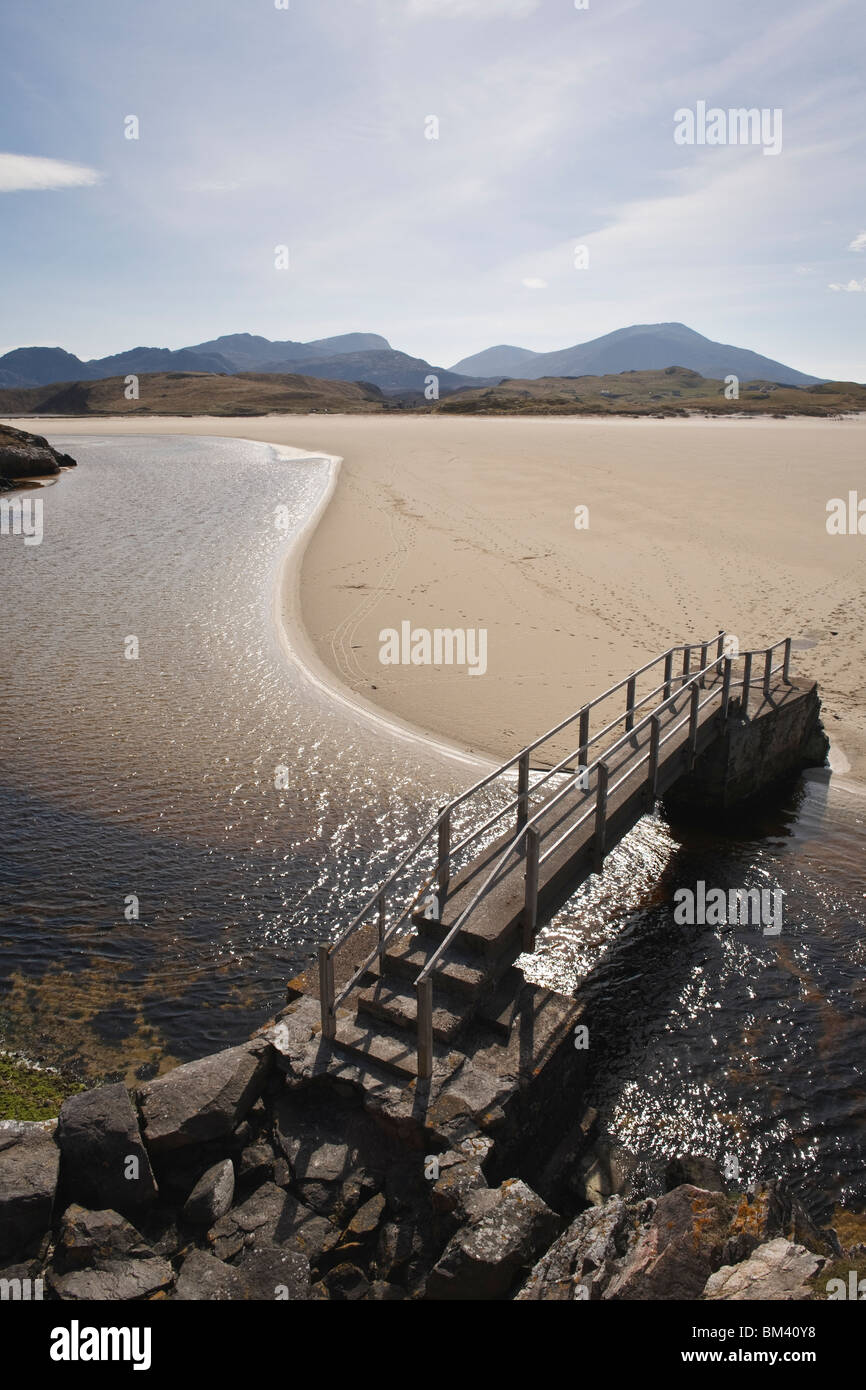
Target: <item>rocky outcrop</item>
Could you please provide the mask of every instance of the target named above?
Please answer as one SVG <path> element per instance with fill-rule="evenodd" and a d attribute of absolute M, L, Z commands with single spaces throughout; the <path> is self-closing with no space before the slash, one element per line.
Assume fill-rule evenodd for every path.
<path fill-rule="evenodd" d="M 184 1219 L 196 1224 L 211 1226 L 225 1215 L 231 1207 L 234 1193 L 235 1182 L 233 1165 L 230 1159 L 225 1159 L 209 1168 L 198 1181 L 184 1204 L 183 1211 Z"/>
<path fill-rule="evenodd" d="M 724 1265 L 708 1279 L 702 1295 L 705 1300 L 760 1300 L 773 1301 L 810 1299 L 814 1293 L 810 1282 L 825 1264 L 825 1259 L 800 1245 L 793 1244 L 783 1238 L 777 1238 L 757 1248 L 748 1259 L 738 1265 Z"/>
<path fill-rule="evenodd" d="M 417 1146 L 419 1129 L 406 1130 L 390 1086 L 370 1093 L 350 1067 L 333 1076 L 310 1065 L 307 1039 L 302 1072 L 294 1069 L 291 1052 L 308 1023 L 275 1047 L 265 1031 L 250 1043 L 177 1068 L 132 1095 L 119 1083 L 76 1095 L 64 1103 L 59 1122 L 0 1124 L 0 1278 L 43 1281 L 49 1300 L 374 1301 L 417 1300 L 622 1301 L 816 1298 L 863 1263 L 862 1225 L 853 1220 L 846 1250 L 832 1230 L 818 1229 L 797 1201 L 775 1184 L 730 1193 L 712 1162 L 684 1154 L 668 1163 L 664 1195 L 629 1199 L 637 1174 L 614 1142 L 585 1151 L 594 1123 L 589 1113 L 547 1163 L 532 1162 L 552 1190 L 593 1203 L 567 1220 L 522 1177 L 501 1178 L 499 1140 L 481 1126 L 466 1135 L 471 1110 L 458 1107 L 456 1129 L 441 1120 L 422 1134 L 432 1149 Z M 606 1184 L 621 1183 L 622 1191 L 603 1199 Z"/>
<path fill-rule="evenodd" d="M 1 1121 L 0 1126 L 0 1257 L 28 1255 L 50 1227 L 58 1179 L 60 1155 L 54 1136 L 56 1122 L 33 1122 Z"/>
<path fill-rule="evenodd" d="M 125 1086 L 119 1083 L 73 1095 L 64 1102 L 58 1119 L 57 1138 L 61 1154 L 61 1185 L 67 1198 L 87 1206 L 112 1209 L 129 1215 L 152 1202 L 158 1194 L 148 1154 L 141 1136 L 137 1115 Z"/>
<path fill-rule="evenodd" d="M 426 1299 L 490 1300 L 504 1297 L 519 1274 L 527 1270 L 544 1247 L 553 1239 L 559 1224 L 558 1216 L 522 1180 L 507 1180 L 497 1189 L 476 1189 L 465 1200 L 467 1222 L 452 1237 L 430 1274 L 426 1288 Z"/>
<path fill-rule="evenodd" d="M 813 1279 L 827 1264 L 827 1255 L 791 1241 L 792 1231 L 809 1228 L 814 1245 L 833 1251 L 840 1245 L 833 1230 L 821 1231 L 810 1222 L 799 1203 L 771 1184 L 740 1193 L 704 1189 L 687 1182 L 658 1198 L 625 1203 L 620 1195 L 579 1215 L 538 1262 L 516 1296 L 519 1301 L 655 1301 L 711 1299 L 812 1299 L 817 1295 Z M 669 1174 L 700 1171 L 700 1162 L 689 1158 L 669 1167 Z"/>
<path fill-rule="evenodd" d="M 271 1059 L 271 1045 L 260 1039 L 248 1044 L 231 1048 L 179 1067 L 145 1086 L 138 1095 L 144 1123 L 144 1132 L 149 1152 L 158 1156 L 177 1148 L 228 1136 L 243 1119 L 263 1090 Z"/>
<path fill-rule="evenodd" d="M 62 468 L 77 466 L 74 459 L 52 448 L 44 437 L 0 424 L 0 478 L 9 481 L 24 480 L 58 475 Z"/>
<path fill-rule="evenodd" d="M 73 1204 L 64 1214 L 58 1242 L 49 1276 L 50 1286 L 56 1296 L 65 1301 L 107 1300 L 118 1301 L 138 1300 L 149 1297 L 172 1284 L 174 1272 L 170 1263 L 154 1253 L 137 1229 L 116 1212 L 108 1210 L 91 1211 Z"/>

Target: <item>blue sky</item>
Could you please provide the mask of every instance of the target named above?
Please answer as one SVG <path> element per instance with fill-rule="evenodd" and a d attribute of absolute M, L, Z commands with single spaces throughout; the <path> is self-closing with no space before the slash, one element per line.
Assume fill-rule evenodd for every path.
<path fill-rule="evenodd" d="M 288 10 L 262 0 L 40 0 L 5 9 L 4 82 L 0 91 L 0 250 L 4 272 L 0 351 L 28 344 L 61 345 L 87 358 L 141 344 L 177 347 L 233 331 L 300 340 L 354 330 L 382 332 L 396 346 L 441 365 L 500 341 L 549 351 L 634 323 L 678 319 L 710 337 L 746 346 L 817 375 L 866 380 L 866 105 L 864 0 L 593 0 L 579 11 L 572 0 L 289 0 Z M 700 101 L 714 107 L 781 108 L 782 153 L 768 157 L 758 145 L 677 145 L 673 114 Z M 274 247 L 289 246 L 289 270 L 274 269 Z M 137 142 L 123 136 L 129 114 L 141 122 Z M 425 139 L 426 117 L 439 118 L 439 140 Z M 588 269 L 573 264 L 577 244 L 589 247 Z"/>

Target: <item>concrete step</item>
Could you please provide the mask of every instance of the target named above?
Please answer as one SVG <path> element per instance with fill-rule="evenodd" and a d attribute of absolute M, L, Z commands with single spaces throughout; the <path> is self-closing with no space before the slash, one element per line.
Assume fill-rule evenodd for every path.
<path fill-rule="evenodd" d="M 372 1027 L 362 1027 L 352 1020 L 342 1019 L 338 1021 L 333 1046 L 367 1062 L 374 1063 L 404 1080 L 413 1079 L 417 1076 L 416 1039 L 409 1033 L 389 1029 L 379 1021 Z"/>
<path fill-rule="evenodd" d="M 433 971 L 434 991 L 442 989 L 470 1000 L 478 998 L 491 976 L 477 956 L 469 956 L 450 947 L 447 955 Z M 389 947 L 384 958 L 384 973 L 413 983 L 436 949 L 437 941 L 420 933 L 406 937 Z"/>
<path fill-rule="evenodd" d="M 523 882 L 507 881 L 498 885 L 458 934 L 449 950 L 449 957 L 455 951 L 465 958 L 475 959 L 486 975 L 503 971 L 522 950 L 520 924 L 514 920 L 520 913 L 523 902 Z M 420 936 L 438 943 L 446 936 L 456 920 L 462 905 L 446 904 L 444 923 L 421 918 L 414 919 Z M 510 899 L 501 915 L 496 909 L 505 898 Z"/>
<path fill-rule="evenodd" d="M 520 995 L 526 980 L 519 969 L 511 967 L 502 978 L 493 994 L 483 1000 L 477 1008 L 475 1016 L 476 1020 L 488 1026 L 501 1037 L 507 1040 L 510 1036 L 513 1024 L 520 1011 Z"/>
<path fill-rule="evenodd" d="M 417 1001 L 415 991 L 412 987 L 391 979 L 380 979 L 377 983 L 361 992 L 357 998 L 357 1023 L 361 1023 L 363 1016 L 383 1021 L 395 1028 L 407 1030 L 412 1036 L 412 1047 L 417 1033 Z M 465 1021 L 464 1015 L 447 1006 L 453 1002 L 448 996 L 437 1001 L 435 987 L 432 1024 L 434 1040 L 448 1044 L 457 1036 Z"/>

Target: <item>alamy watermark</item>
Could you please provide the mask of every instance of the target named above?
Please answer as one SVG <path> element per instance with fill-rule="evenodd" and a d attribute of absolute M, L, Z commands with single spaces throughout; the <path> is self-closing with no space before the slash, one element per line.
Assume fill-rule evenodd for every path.
<path fill-rule="evenodd" d="M 484 675 L 487 668 L 487 629 L 437 628 L 432 630 L 425 628 L 413 628 L 409 620 L 403 620 L 399 629 L 389 628 L 380 630 L 378 639 L 380 643 L 379 660 L 382 665 L 443 665 L 466 666 L 470 676 Z"/>
<path fill-rule="evenodd" d="M 26 497 L 0 498 L 0 536 L 23 536 L 25 545 L 40 545 L 43 538 L 43 503 L 41 499 Z"/>
<path fill-rule="evenodd" d="M 827 516 L 826 529 L 829 535 L 866 535 L 866 498 L 860 500 L 856 491 L 850 490 L 847 500 L 840 498 L 829 499 L 826 505 Z"/>
<path fill-rule="evenodd" d="M 729 108 L 708 107 L 706 100 L 697 100 L 695 108 L 679 108 L 674 114 L 674 142 L 679 145 L 719 146 L 728 145 L 759 145 L 763 147 L 763 154 L 775 156 L 781 153 L 783 113 L 781 108 Z"/>
<path fill-rule="evenodd" d="M 727 891 L 721 888 L 707 888 L 705 881 L 699 880 L 694 889 L 683 887 L 674 892 L 674 922 L 678 925 L 749 925 L 763 928 L 764 936 L 779 936 L 782 928 L 784 890 L 732 888 Z"/>

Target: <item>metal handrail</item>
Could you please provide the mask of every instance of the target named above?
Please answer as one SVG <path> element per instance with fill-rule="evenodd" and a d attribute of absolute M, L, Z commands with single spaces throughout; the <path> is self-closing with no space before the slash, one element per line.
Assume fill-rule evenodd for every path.
<path fill-rule="evenodd" d="M 721 696 L 723 720 L 727 718 L 730 700 L 733 662 L 746 660 L 746 675 L 750 674 L 753 651 L 732 656 L 722 653 L 688 678 L 677 692 L 668 697 L 637 725 L 630 725 L 625 734 L 583 771 L 586 776 L 595 770 L 597 777 L 603 772 L 605 809 L 608 796 L 631 777 L 646 762 L 654 763 L 657 771 L 660 746 L 689 723 L 693 757 L 700 710 Z M 418 1033 L 418 1077 L 430 1076 L 432 1068 L 432 994 L 433 972 L 468 919 L 499 879 L 508 861 L 515 855 L 526 859 L 529 882 L 529 856 L 526 847 L 522 856 L 519 850 L 534 837 L 535 855 L 532 877 L 533 891 L 537 895 L 538 867 L 595 812 L 599 811 L 600 785 L 597 779 L 595 799 L 545 854 L 539 859 L 538 850 L 542 836 L 535 825 L 572 789 L 569 785 L 557 792 L 519 829 L 517 835 L 502 852 L 492 872 L 457 919 L 416 978 Z M 607 786 L 608 761 L 624 744 L 632 741 L 648 724 L 654 730 L 650 748 L 637 762 L 630 763 L 626 772 L 612 787 Z M 765 658 L 764 691 L 768 693 L 769 677 L 781 669 L 787 683 L 791 656 L 791 638 L 786 638 L 763 650 Z M 689 716 L 676 724 L 661 737 L 659 717 L 689 689 L 693 691 Z M 694 697 L 705 685 L 707 675 L 724 664 L 724 680 L 702 700 Z M 772 654 L 781 645 L 786 653 L 778 667 L 772 664 Z M 652 773 L 650 779 L 654 792 L 656 783 Z"/>
<path fill-rule="evenodd" d="M 571 787 L 567 785 L 545 802 L 518 832 L 514 839 L 503 851 L 494 869 L 470 903 L 463 911 L 415 980 L 416 987 L 430 975 L 451 942 L 468 918 L 487 894 L 510 856 L 517 851 L 531 829 L 570 791 Z M 586 776 L 595 771 L 626 743 L 630 742 L 658 714 L 681 697 L 684 690 L 699 684 L 706 675 L 723 661 L 733 659 L 722 656 L 692 675 L 689 681 L 676 693 L 663 702 L 649 715 L 625 734 L 582 772 Z M 594 804 L 570 829 L 570 834 L 581 826 L 595 807 Z M 630 772 L 642 765 L 643 759 L 632 766 Z"/>
<path fill-rule="evenodd" d="M 577 766 L 580 774 L 596 773 L 595 799 L 550 850 L 538 862 L 543 862 L 599 808 L 602 779 L 605 805 L 609 793 L 654 755 L 652 750 L 630 765 L 625 777 L 609 788 L 607 760 L 681 698 L 685 690 L 704 687 L 708 675 L 724 663 L 745 660 L 745 708 L 753 655 L 765 655 L 763 686 L 767 693 L 772 675 L 781 669 L 787 682 L 792 639 L 785 639 L 764 650 L 728 656 L 723 652 L 727 633 L 722 630 L 708 642 L 674 645 L 598 695 L 447 803 L 357 914 L 330 944 L 319 946 L 320 991 L 323 1035 L 332 1038 L 336 1030 L 336 1010 L 418 905 L 424 894 L 438 881 L 441 912 L 457 857 L 505 816 L 517 809 L 518 832 L 501 854 L 491 874 L 456 921 L 414 982 L 418 992 L 419 1072 L 422 1076 L 421 1031 L 432 1037 L 432 973 L 474 908 L 488 893 L 508 860 L 538 834 L 536 823 L 574 789 L 572 778 L 530 816 L 529 799 L 552 778 L 575 770 L 567 766 L 572 759 L 585 760 L 590 749 L 625 720 L 625 733 L 587 766 Z M 516 767 L 518 774 L 518 793 L 453 846 L 450 842 L 450 822 L 453 811 Z M 334 956 L 374 909 L 378 915 L 378 942 L 335 997 L 334 987 Z M 386 895 L 435 833 L 439 836 L 435 866 L 410 896 L 401 913 L 386 925 Z M 550 769 L 530 768 L 529 755 L 580 719 L 580 744 Z M 626 687 L 628 692 L 626 710 L 590 736 L 589 712 Z M 637 679 L 664 661 L 664 681 L 637 700 Z M 662 691 L 666 698 L 636 723 L 634 716 Z M 655 732 L 656 749 L 683 726 L 683 720 L 662 737 Z M 780 645 L 786 648 L 783 663 L 774 667 L 771 657 Z M 700 650 L 700 666 L 695 672 L 691 668 L 691 653 Z M 682 672 L 672 671 L 676 654 L 683 653 Z M 529 774 L 538 770 L 544 774 L 530 785 Z M 718 655 L 708 663 L 708 649 L 715 645 Z M 718 697 L 718 687 L 697 708 Z M 723 687 L 730 692 L 730 667 Z"/>
<path fill-rule="evenodd" d="M 569 725 L 656 665 L 679 652 L 685 653 L 708 647 L 709 643 L 696 643 L 673 646 L 582 706 L 576 711 L 449 802 L 441 810 L 419 839 L 407 852 L 348 925 L 326 947 L 331 957 L 358 928 L 403 871 L 444 823 L 448 823 L 454 810 L 496 780 L 537 748 L 558 734 Z M 449 859 L 480 835 L 487 826 L 476 830 L 449 853 Z M 618 723 L 618 719 L 594 736 L 589 742 L 594 742 Z M 721 644 L 726 634 L 720 632 L 714 640 Z M 495 819 L 514 807 L 510 802 Z"/>

